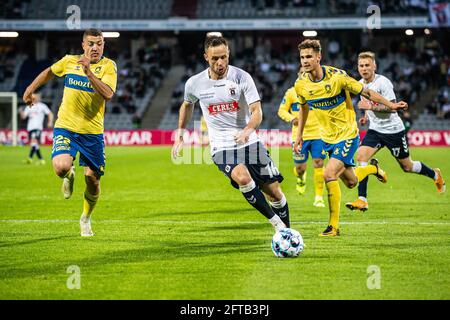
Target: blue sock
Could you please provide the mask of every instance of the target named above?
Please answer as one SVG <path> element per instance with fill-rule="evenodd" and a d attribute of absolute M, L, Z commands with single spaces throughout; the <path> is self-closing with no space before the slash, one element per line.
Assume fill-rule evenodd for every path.
<path fill-rule="evenodd" d="M 36 148 L 35 145 L 33 145 L 30 150 L 29 157 L 31 159 L 32 159 L 35 152 L 36 152 Z"/>
<path fill-rule="evenodd" d="M 42 158 L 39 147 L 36 148 L 36 153 L 39 159 L 42 160 Z"/>
<path fill-rule="evenodd" d="M 240 186 L 239 188 L 248 202 L 256 209 L 267 218 L 271 219 L 275 214 L 267 202 L 263 194 L 260 189 L 256 185 L 253 179 L 249 184 L 244 186 Z"/>
<path fill-rule="evenodd" d="M 427 166 L 421 162 L 420 161 L 421 165 L 421 169 L 419 173 L 419 174 L 427 176 L 434 180 L 435 178 L 435 171 Z"/>
<path fill-rule="evenodd" d="M 362 197 L 367 198 L 367 191 L 368 179 L 368 175 L 367 177 L 363 179 L 363 180 L 359 182 L 358 187 L 358 193 L 359 197 Z"/>

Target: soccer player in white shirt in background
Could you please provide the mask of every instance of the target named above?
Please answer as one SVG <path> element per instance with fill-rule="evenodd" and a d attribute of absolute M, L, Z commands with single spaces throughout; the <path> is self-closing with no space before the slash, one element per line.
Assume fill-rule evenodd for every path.
<path fill-rule="evenodd" d="M 415 161 L 411 159 L 408 146 L 408 142 L 403 122 L 396 111 L 391 110 L 385 106 L 371 102 L 361 96 L 361 100 L 358 105 L 359 109 L 366 110 L 364 117 L 360 119 L 360 124 L 364 125 L 369 121 L 369 128 L 357 152 L 357 160 L 361 166 L 367 165 L 369 161 L 375 154 L 379 150 L 385 146 L 389 149 L 392 155 L 398 162 L 404 172 L 411 172 L 423 175 L 433 179 L 439 193 L 445 192 L 445 183 L 439 169 L 437 168 L 432 169 L 420 161 Z M 358 71 L 362 78 L 360 81 L 365 87 L 378 92 L 387 99 L 395 102 L 396 98 L 391 81 L 382 75 L 376 73 L 376 67 L 375 54 L 372 52 L 361 52 L 358 57 Z M 368 210 L 367 191 L 368 176 L 358 184 L 358 192 L 359 198 L 355 201 L 351 203 L 346 203 L 347 209 L 364 211 Z"/>
<path fill-rule="evenodd" d="M 32 96 L 32 107 L 27 106 L 19 112 L 22 120 L 28 119 L 27 126 L 30 148 L 29 156 L 26 161 L 27 164 L 31 164 L 34 154 L 36 154 L 39 160 L 38 164 L 45 164 L 45 161 L 42 157 L 39 146 L 41 134 L 43 127 L 45 116 L 48 116 L 47 123 L 47 128 L 52 128 L 54 118 L 53 114 L 50 110 L 47 105 L 41 102 L 41 95 L 38 93 L 34 93 Z"/>
<path fill-rule="evenodd" d="M 229 178 L 232 185 L 241 191 L 245 198 L 251 205 L 268 219 L 277 231 L 290 226 L 288 204 L 279 184 L 283 179 L 268 153 L 260 141 L 256 131 L 262 120 L 262 112 L 260 98 L 252 77 L 242 69 L 229 65 L 229 49 L 227 40 L 219 33 L 208 33 L 204 45 L 204 57 L 210 67 L 188 79 L 185 85 L 184 101 L 180 108 L 178 132 L 171 152 L 174 158 L 178 157 L 183 143 L 183 133 L 192 115 L 194 105 L 198 101 L 207 124 L 212 157 L 214 162 L 223 173 Z M 265 198 L 264 194 L 268 197 L 269 203 Z"/>

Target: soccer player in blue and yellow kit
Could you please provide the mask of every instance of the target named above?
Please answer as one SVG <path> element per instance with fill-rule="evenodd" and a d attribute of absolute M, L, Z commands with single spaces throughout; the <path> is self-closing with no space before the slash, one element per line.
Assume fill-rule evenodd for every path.
<path fill-rule="evenodd" d="M 371 101 L 383 104 L 392 110 L 405 109 L 409 106 L 404 102 L 395 103 L 387 100 L 375 91 L 365 88 L 362 83 L 348 76 L 345 71 L 335 68 L 320 65 L 321 55 L 321 46 L 319 41 L 309 39 L 302 42 L 299 47 L 302 72 L 295 84 L 295 89 L 301 104 L 301 112 L 299 112 L 299 124 L 297 137 L 293 147 L 298 154 L 303 142 L 303 132 L 310 108 L 314 109 L 320 128 L 321 138 L 325 143 L 325 150 L 330 158 L 324 170 L 324 178 L 328 196 L 330 216 L 328 226 L 320 235 L 326 237 L 339 236 L 339 221 L 341 194 L 338 178 L 342 180 L 347 187 L 352 188 L 370 174 L 374 174 L 382 183 L 387 181 L 386 173 L 380 169 L 376 160 L 372 161 L 370 165 L 353 169 L 355 165 L 354 156 L 359 144 L 359 133 L 356 120 L 356 115 L 352 104 L 348 98 L 347 91 L 354 94 L 359 94 Z"/>
<path fill-rule="evenodd" d="M 320 138 L 319 124 L 314 111 L 310 109 L 308 116 L 308 121 L 306 122 L 303 134 L 303 144 L 300 154 L 293 152 L 294 168 L 294 173 L 297 178 L 296 190 L 300 195 L 304 194 L 306 186 L 306 177 L 307 161 L 310 153 L 311 154 L 314 170 L 315 199 L 313 203 L 314 207 L 325 207 L 323 196 L 324 185 L 323 172 L 324 160 L 326 156 L 324 149 L 324 143 Z M 292 142 L 296 141 L 298 125 L 298 115 L 300 107 L 300 103 L 294 87 L 292 87 L 287 90 L 279 107 L 278 116 L 285 121 L 292 124 Z"/>
<path fill-rule="evenodd" d="M 105 42 L 101 31 L 97 29 L 89 29 L 84 32 L 82 46 L 84 53 L 80 55 L 67 55 L 39 74 L 27 88 L 24 94 L 23 99 L 27 105 L 31 105 L 33 92 L 56 76 L 65 77 L 63 98 L 58 113 L 58 117 L 54 127 L 52 156 L 53 167 L 56 174 L 63 179 L 62 189 L 64 198 L 68 199 L 72 195 L 75 173 L 73 163 L 78 152 L 80 153 L 79 164 L 84 167 L 86 187 L 84 194 L 83 212 L 80 219 L 81 236 L 94 236 L 91 227 L 90 217 L 100 195 L 100 177 L 104 174 L 105 160 L 103 132 L 104 126 L 105 103 L 112 98 L 116 89 L 117 77 L 117 68 L 115 62 L 103 56 Z"/>

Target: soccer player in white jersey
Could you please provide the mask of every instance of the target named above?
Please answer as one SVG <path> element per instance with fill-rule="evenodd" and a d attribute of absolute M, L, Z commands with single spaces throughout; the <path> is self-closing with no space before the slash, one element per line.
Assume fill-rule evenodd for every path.
<path fill-rule="evenodd" d="M 262 112 L 260 98 L 252 77 L 242 69 L 229 65 L 229 49 L 227 40 L 218 32 L 213 35 L 208 34 L 204 44 L 204 58 L 210 66 L 205 70 L 189 78 L 185 85 L 184 101 L 180 108 L 178 132 L 176 136 L 171 155 L 176 159 L 183 144 L 183 133 L 192 115 L 194 105 L 198 101 L 207 124 L 213 161 L 218 167 L 230 180 L 232 185 L 241 191 L 247 201 L 270 221 L 276 231 L 290 226 L 288 204 L 279 184 L 283 179 L 255 131 L 262 121 Z M 268 197 L 269 203 L 265 198 L 264 194 Z"/>
<path fill-rule="evenodd" d="M 41 133 L 43 129 L 44 125 L 45 116 L 47 116 L 47 127 L 50 128 L 53 126 L 53 121 L 54 117 L 53 114 L 45 103 L 41 102 L 41 95 L 38 93 L 34 93 L 32 96 L 32 103 L 33 107 L 27 106 L 19 112 L 22 120 L 28 119 L 27 122 L 27 128 L 30 147 L 29 155 L 26 161 L 27 164 L 31 164 L 34 154 L 36 154 L 38 158 L 39 164 L 45 164 L 45 161 L 42 157 L 39 146 L 41 137 Z"/>
<path fill-rule="evenodd" d="M 357 152 L 357 160 L 361 166 L 366 166 L 368 162 L 378 150 L 386 146 L 405 172 L 412 172 L 426 176 L 433 179 L 439 193 L 445 192 L 445 184 L 439 168 L 432 169 L 420 161 L 413 161 L 410 156 L 404 124 L 396 111 L 391 110 L 383 105 L 371 102 L 362 97 L 358 105 L 360 109 L 365 110 L 365 116 L 359 120 L 363 125 L 369 122 L 369 128 Z M 361 52 L 358 57 L 358 71 L 362 78 L 360 81 L 364 86 L 379 93 L 387 99 L 395 102 L 396 98 L 391 81 L 382 75 L 376 73 L 376 67 L 375 54 L 371 52 Z M 367 192 L 368 177 L 367 177 L 359 183 L 358 188 L 359 197 L 355 202 L 345 204 L 349 209 L 365 211 L 368 209 Z"/>

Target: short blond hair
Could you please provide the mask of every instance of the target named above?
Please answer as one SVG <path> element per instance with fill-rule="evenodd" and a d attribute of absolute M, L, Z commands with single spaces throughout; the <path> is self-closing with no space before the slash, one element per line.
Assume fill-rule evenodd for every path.
<path fill-rule="evenodd" d="M 367 51 L 359 53 L 358 57 L 358 61 L 360 59 L 372 59 L 374 63 L 375 61 L 375 53 L 374 53 L 370 51 Z"/>

